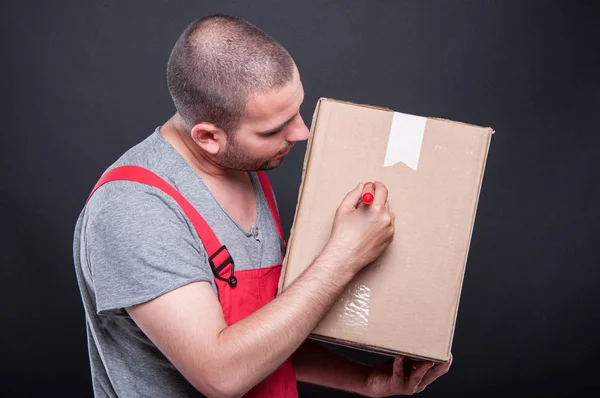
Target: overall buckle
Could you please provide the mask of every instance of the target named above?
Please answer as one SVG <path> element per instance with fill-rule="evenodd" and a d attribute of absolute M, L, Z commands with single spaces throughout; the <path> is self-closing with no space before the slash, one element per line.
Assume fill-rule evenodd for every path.
<path fill-rule="evenodd" d="M 223 245 L 208 258 L 209 263 L 212 271 L 215 277 L 216 278 L 229 284 L 230 287 L 234 288 L 237 284 L 237 279 L 234 275 L 234 262 L 230 254 L 225 245 Z M 214 262 L 215 257 L 221 253 L 224 249 L 227 254 L 227 258 L 223 262 L 223 263 L 217 266 Z M 231 264 L 231 275 L 227 278 L 221 276 L 220 273 L 228 264 Z"/>

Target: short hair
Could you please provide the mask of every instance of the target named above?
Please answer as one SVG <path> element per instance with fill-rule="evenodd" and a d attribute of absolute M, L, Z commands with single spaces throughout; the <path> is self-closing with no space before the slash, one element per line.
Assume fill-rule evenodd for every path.
<path fill-rule="evenodd" d="M 263 93 L 282 86 L 290 82 L 294 75 L 294 62 L 288 52 L 275 40 L 257 27 L 242 19 L 230 15 L 215 14 L 194 21 L 186 28 L 177 41 L 169 58 L 167 69 L 167 82 L 175 107 L 188 128 L 202 122 L 209 122 L 228 133 L 234 134 L 243 116 L 249 94 Z"/>

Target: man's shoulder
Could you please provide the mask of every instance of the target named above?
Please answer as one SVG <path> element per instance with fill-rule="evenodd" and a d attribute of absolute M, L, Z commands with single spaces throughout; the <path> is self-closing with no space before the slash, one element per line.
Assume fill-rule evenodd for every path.
<path fill-rule="evenodd" d="M 160 136 L 157 128 L 153 133 L 127 150 L 111 165 L 107 169 L 107 171 L 118 166 L 129 165 L 135 165 L 147 168 L 151 170 L 155 169 L 161 165 L 161 159 L 172 156 L 167 149 L 168 145 Z"/>
<path fill-rule="evenodd" d="M 175 201 L 165 193 L 149 185 L 133 181 L 119 180 L 104 184 L 96 190 L 87 203 L 81 215 L 89 220 L 95 219 L 100 214 L 106 217 L 114 218 L 127 217 L 143 217 L 148 214 L 174 211 L 178 212 L 179 208 Z M 178 168 L 173 166 L 173 162 L 179 161 L 173 151 L 155 130 L 152 134 L 128 150 L 106 169 L 104 173 L 121 166 L 140 166 L 158 175 L 169 183 L 173 184 L 173 171 Z"/>

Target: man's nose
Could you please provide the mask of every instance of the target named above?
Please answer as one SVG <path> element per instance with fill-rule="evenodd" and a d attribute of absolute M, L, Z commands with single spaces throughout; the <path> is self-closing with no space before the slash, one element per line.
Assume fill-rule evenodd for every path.
<path fill-rule="evenodd" d="M 298 122 L 296 123 L 288 129 L 288 134 L 285 139 L 290 142 L 294 142 L 303 141 L 308 139 L 310 133 L 308 128 L 301 117 L 300 117 Z"/>

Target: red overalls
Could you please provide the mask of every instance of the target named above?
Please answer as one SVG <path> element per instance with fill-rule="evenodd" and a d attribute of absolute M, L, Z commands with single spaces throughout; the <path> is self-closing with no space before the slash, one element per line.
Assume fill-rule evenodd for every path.
<path fill-rule="evenodd" d="M 160 177 L 149 170 L 138 166 L 121 166 L 106 172 L 97 183 L 89 197 L 101 186 L 110 181 L 123 180 L 134 181 L 158 188 L 175 200 L 194 226 L 207 252 L 210 265 L 214 275 L 225 320 L 229 326 L 249 315 L 275 298 L 281 270 L 281 263 L 267 268 L 244 270 L 235 272 L 234 262 L 225 246 L 221 244 L 211 229 L 195 208 L 174 188 Z M 295 373 L 290 358 L 273 373 L 247 393 L 244 397 L 269 398 L 298 397 Z M 285 248 L 285 243 L 279 218 L 268 177 L 259 170 L 258 174 L 262 188 L 270 208 L 280 239 L 283 260 Z"/>

